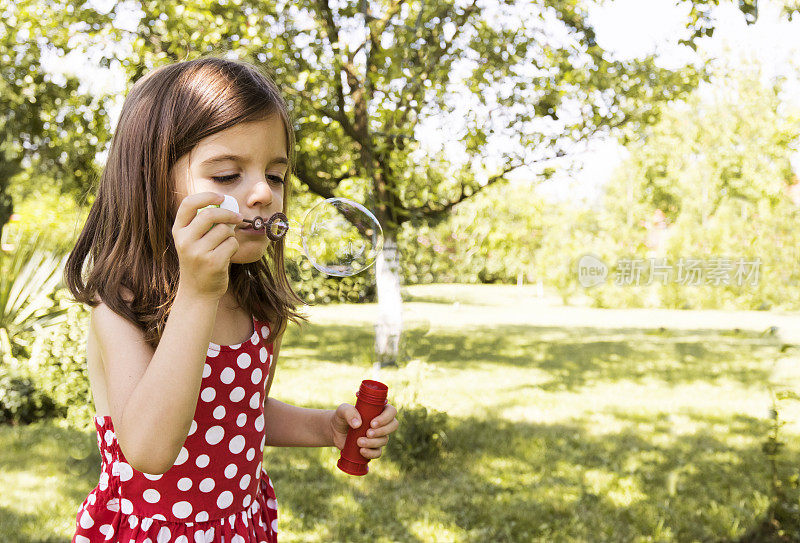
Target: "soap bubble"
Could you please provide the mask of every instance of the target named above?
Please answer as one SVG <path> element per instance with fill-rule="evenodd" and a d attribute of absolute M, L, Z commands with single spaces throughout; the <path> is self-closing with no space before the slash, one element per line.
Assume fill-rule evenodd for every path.
<path fill-rule="evenodd" d="M 329 198 L 318 204 L 307 213 L 302 228 L 301 239 L 305 255 L 316 269 L 328 275 L 341 277 L 355 275 L 371 266 L 383 247 L 383 234 L 380 224 L 373 214 L 362 205 L 345 198 Z"/>
<path fill-rule="evenodd" d="M 336 197 L 324 200 L 311 209 L 305 216 L 299 236 L 303 252 L 316 269 L 327 275 L 343 277 L 355 275 L 368 268 L 374 263 L 383 246 L 383 233 L 379 222 L 371 212 L 360 204 L 345 198 Z M 277 212 L 266 220 L 260 217 L 250 221 L 256 229 L 266 228 L 266 234 L 272 241 L 278 241 L 291 232 L 297 237 L 297 231 L 290 226 L 290 222 L 283 213 Z"/>

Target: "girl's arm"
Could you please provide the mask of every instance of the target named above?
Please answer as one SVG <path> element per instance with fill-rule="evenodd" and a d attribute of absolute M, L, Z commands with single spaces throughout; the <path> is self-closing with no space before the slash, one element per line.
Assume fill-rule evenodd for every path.
<path fill-rule="evenodd" d="M 265 391 L 265 418 L 266 444 L 272 446 L 334 446 L 343 449 L 349 429 L 359 427 L 361 423 L 359 414 L 353 405 L 345 403 L 339 405 L 336 410 L 305 409 L 283 403 L 269 397 L 282 337 L 282 333 L 274 342 L 272 363 Z M 400 426 L 396 418 L 397 410 L 394 406 L 387 404 L 382 413 L 373 419 L 367 437 L 359 439 L 360 454 L 366 458 L 373 459 L 381 456 L 383 447 L 388 441 L 388 436 Z"/>
<path fill-rule="evenodd" d="M 298 446 L 312 447 L 319 446 L 334 446 L 331 424 L 332 410 L 302 408 L 284 403 L 269 397 L 269 393 L 274 376 L 278 355 L 283 333 L 274 341 L 273 354 L 268 380 L 265 389 L 265 402 L 264 406 L 265 418 L 266 445 L 287 447 Z"/>
<path fill-rule="evenodd" d="M 142 331 L 102 303 L 93 309 L 91 323 L 101 354 L 106 379 L 109 407 L 118 441 L 125 457 L 133 468 L 151 474 L 163 474 L 173 465 L 187 437 L 194 414 L 201 384 L 203 366 L 218 307 L 218 300 L 201 299 L 187 293 L 179 286 L 177 293 L 157 349 L 153 350 L 144 340 Z"/>

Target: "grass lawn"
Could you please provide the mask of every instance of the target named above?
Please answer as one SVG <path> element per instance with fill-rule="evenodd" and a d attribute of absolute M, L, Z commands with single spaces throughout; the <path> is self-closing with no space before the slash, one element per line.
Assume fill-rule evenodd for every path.
<path fill-rule="evenodd" d="M 337 542 L 722 541 L 736 538 L 755 524 L 768 505 L 768 465 L 760 447 L 768 431 L 769 385 L 778 355 L 779 340 L 757 330 L 770 313 L 738 312 L 728 320 L 701 312 L 648 312 L 562 308 L 519 287 L 434 285 L 407 289 L 404 318 L 408 329 L 402 351 L 412 363 L 375 372 L 371 366 L 374 305 L 344 305 L 309 308 L 312 324 L 301 329 L 291 326 L 283 345 L 271 395 L 279 400 L 306 407 L 334 408 L 341 402 L 353 403 L 360 379 L 377 378 L 390 385 L 390 402 L 399 408 L 417 403 L 449 414 L 449 450 L 440 462 L 425 472 L 403 473 L 389 454 L 371 462 L 367 477 L 350 477 L 337 469 L 338 449 L 301 448 L 267 449 L 264 458 L 278 497 L 281 542 Z M 100 459 L 93 433 L 70 430 L 51 422 L 16 428 L 0 427 L 0 542 L 68 541 L 78 506 L 98 480 Z M 788 445 L 782 456 L 785 467 L 800 465 L 799 429 L 796 423 L 783 429 Z M 781 379 L 797 378 L 797 360 L 783 358 Z M 800 421 L 797 410 L 781 414 Z"/>

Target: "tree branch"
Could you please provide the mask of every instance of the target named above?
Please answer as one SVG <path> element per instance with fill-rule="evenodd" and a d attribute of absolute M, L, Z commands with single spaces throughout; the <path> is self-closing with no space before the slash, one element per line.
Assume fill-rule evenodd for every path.
<path fill-rule="evenodd" d="M 436 66 L 440 64 L 441 58 L 446 55 L 460 33 L 469 17 L 477 10 L 477 0 L 473 0 L 472 4 L 467 7 L 460 15 L 459 20 L 455 23 L 456 31 L 450 40 L 444 42 L 444 45 L 438 44 L 438 49 L 429 57 L 430 61 L 425 65 L 417 77 L 408 80 L 400 94 L 400 98 L 396 107 L 396 111 L 401 111 L 400 116 L 398 120 L 393 120 L 393 126 L 401 126 L 406 122 L 410 109 L 408 106 L 412 98 L 416 96 L 425 81 Z M 417 100 L 418 104 L 413 110 L 418 115 L 424 104 L 424 100 Z M 387 132 L 392 128 L 387 127 Z"/>
<path fill-rule="evenodd" d="M 308 186 L 311 191 L 312 192 L 325 199 L 334 197 L 333 190 L 326 185 L 324 181 L 315 173 L 310 170 L 304 160 L 298 160 L 295 165 L 295 176 L 303 183 Z"/>
<path fill-rule="evenodd" d="M 346 72 L 351 96 L 355 93 L 360 84 L 354 70 L 350 58 L 347 63 L 342 62 L 340 55 L 339 33 L 334 20 L 332 10 L 327 0 L 318 0 L 318 5 L 324 24 L 325 33 L 334 53 L 334 73 L 332 77 L 336 93 L 337 104 L 339 108 L 338 112 L 330 111 L 325 114 L 337 120 L 349 136 L 363 146 L 365 143 L 346 114 L 344 93 L 341 78 L 342 72 Z"/>

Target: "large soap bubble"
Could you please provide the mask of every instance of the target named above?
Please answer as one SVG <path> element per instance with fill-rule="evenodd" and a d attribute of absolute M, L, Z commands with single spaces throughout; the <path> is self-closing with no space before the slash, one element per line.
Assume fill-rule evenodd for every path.
<path fill-rule="evenodd" d="M 318 204 L 308 212 L 303 223 L 301 238 L 305 255 L 316 269 L 328 275 L 337 276 L 348 276 L 357 274 L 371 266 L 383 247 L 383 234 L 380 224 L 373 214 L 362 205 L 344 198 L 330 198 Z"/>
<path fill-rule="evenodd" d="M 383 246 L 383 233 L 379 222 L 369 210 L 360 204 L 345 198 L 336 197 L 324 200 L 311 209 L 305 217 L 299 234 L 303 252 L 316 269 L 328 275 L 341 277 L 355 275 L 368 268 L 374 263 Z M 273 214 L 267 221 L 260 217 L 245 221 L 252 224 L 255 229 L 265 228 L 267 236 L 274 241 L 278 241 L 293 230 L 286 216 L 281 212 Z"/>

